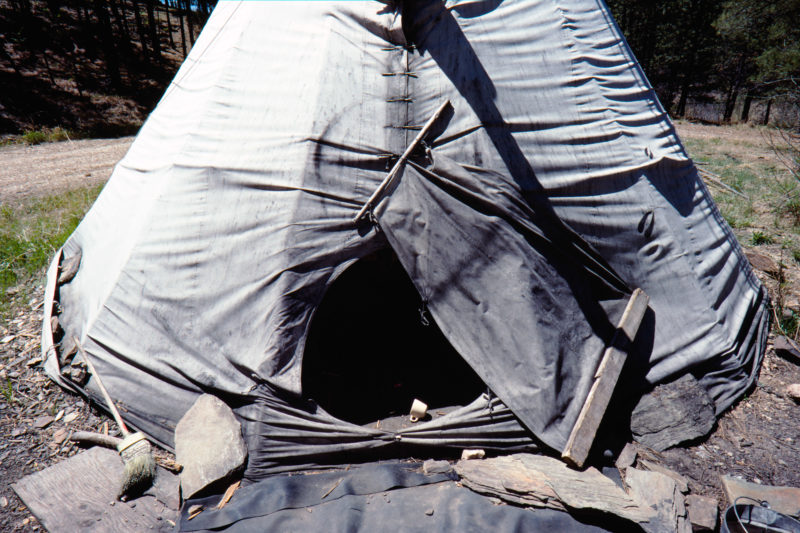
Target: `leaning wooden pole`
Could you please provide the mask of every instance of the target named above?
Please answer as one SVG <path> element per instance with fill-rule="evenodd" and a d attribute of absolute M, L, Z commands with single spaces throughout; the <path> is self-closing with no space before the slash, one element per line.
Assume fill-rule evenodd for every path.
<path fill-rule="evenodd" d="M 449 100 L 445 100 L 434 113 L 422 128 L 414 139 L 397 161 L 382 182 L 353 219 L 353 222 L 357 224 L 374 206 L 380 198 L 392 183 L 405 162 L 418 145 L 425 137 L 435 123 L 450 104 Z"/>
<path fill-rule="evenodd" d="M 649 296 L 638 288 L 633 291 L 610 344 L 606 349 L 596 372 L 593 384 L 562 454 L 562 459 L 577 467 L 582 467 L 586 460 L 625 362 L 630 344 L 635 337 L 648 306 Z"/>

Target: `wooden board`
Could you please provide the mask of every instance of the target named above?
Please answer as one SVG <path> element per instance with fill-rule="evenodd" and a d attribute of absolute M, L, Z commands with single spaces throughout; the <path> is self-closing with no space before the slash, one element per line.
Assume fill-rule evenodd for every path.
<path fill-rule="evenodd" d="M 551 508 L 566 511 L 591 511 L 619 516 L 637 523 L 646 524 L 657 515 L 655 510 L 646 505 L 641 505 L 639 501 L 628 494 L 612 480 L 593 467 L 580 471 L 574 470 L 555 458 L 530 454 L 516 454 L 480 460 L 459 460 L 454 468 L 463 485 L 478 493 L 497 497 L 517 505 Z"/>
<path fill-rule="evenodd" d="M 594 382 L 562 454 L 562 459 L 575 466 L 582 467 L 587 458 L 598 428 L 604 415 L 627 355 L 625 351 L 619 347 L 622 340 L 633 341 L 649 304 L 649 296 L 638 288 L 633 291 L 610 345 L 606 350 L 596 373 Z"/>
<path fill-rule="evenodd" d="M 46 529 L 52 533 L 97 532 L 108 532 L 119 533 L 149 531 L 173 531 L 178 517 L 179 498 L 178 477 L 159 467 L 155 485 L 145 495 L 129 502 L 116 501 L 116 496 L 123 471 L 123 463 L 115 451 L 98 447 L 94 447 L 44 470 L 27 476 L 11 486 L 20 498 Z"/>

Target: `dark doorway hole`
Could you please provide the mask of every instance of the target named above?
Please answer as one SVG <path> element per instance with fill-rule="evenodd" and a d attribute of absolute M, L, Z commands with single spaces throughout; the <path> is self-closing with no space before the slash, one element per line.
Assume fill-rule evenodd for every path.
<path fill-rule="evenodd" d="M 420 315 L 421 299 L 414 286 L 391 249 L 385 249 L 361 259 L 343 273 L 330 287 L 314 317 L 304 353 L 302 380 L 304 395 L 335 417 L 356 424 L 364 424 L 391 417 L 407 414 L 415 397 L 429 405 L 429 412 L 437 408 L 465 405 L 476 399 L 487 387 L 448 342 L 431 317 L 427 316 L 429 325 L 424 325 Z"/>

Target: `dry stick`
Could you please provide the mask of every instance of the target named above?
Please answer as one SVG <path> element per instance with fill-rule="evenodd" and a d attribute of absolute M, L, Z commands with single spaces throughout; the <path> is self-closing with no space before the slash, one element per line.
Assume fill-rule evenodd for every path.
<path fill-rule="evenodd" d="M 732 193 L 749 200 L 749 196 L 735 189 L 721 181 L 719 176 L 707 170 L 698 167 L 698 171 L 701 176 L 715 184 Z"/>
<path fill-rule="evenodd" d="M 96 444 L 110 448 L 115 448 L 122 440 L 120 438 L 93 432 L 83 431 L 76 431 L 69 436 L 69 440 L 76 442 L 86 442 Z"/>
<path fill-rule="evenodd" d="M 73 335 L 73 339 L 90 371 L 96 380 L 98 386 L 114 418 L 120 427 L 124 436 L 128 436 L 130 432 L 121 417 L 115 405 L 101 380 L 92 363 L 77 337 Z"/>
<path fill-rule="evenodd" d="M 436 121 L 450 104 L 449 100 L 445 100 L 421 129 L 418 134 L 400 157 L 382 182 L 354 218 L 353 222 L 357 224 L 367 213 L 370 210 L 392 182 L 403 164 L 426 135 Z"/>

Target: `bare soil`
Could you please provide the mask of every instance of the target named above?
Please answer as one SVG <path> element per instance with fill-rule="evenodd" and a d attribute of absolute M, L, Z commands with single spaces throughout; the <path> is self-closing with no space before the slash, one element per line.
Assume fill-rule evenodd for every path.
<path fill-rule="evenodd" d="M 17 288 L 13 316 L 0 326 L 0 494 L 0 531 L 38 531 L 41 527 L 11 489 L 11 484 L 28 474 L 45 468 L 76 453 L 79 449 L 66 438 L 72 430 L 103 431 L 107 423 L 114 434 L 114 423 L 80 397 L 66 393 L 49 380 L 41 367 L 40 338 L 43 294 L 42 279 L 35 279 Z M 732 475 L 756 483 L 800 487 L 800 407 L 787 396 L 786 387 L 792 383 L 800 383 L 800 367 L 776 356 L 770 344 L 756 387 L 722 416 L 712 434 L 701 442 L 653 454 L 651 459 L 685 476 L 692 492 L 716 498 L 722 510 L 727 504 L 721 486 L 720 475 Z M 0 203 L 28 197 L 48 195 L 57 190 L 104 181 L 132 141 L 127 139 L 79 141 L 28 147 L 8 147 L 0 149 Z M 754 137 L 743 131 L 723 127 L 679 124 L 679 134 L 688 137 L 699 135 L 752 144 Z M 793 299 L 800 271 L 794 263 L 788 264 L 783 276 L 791 281 L 785 289 Z M 774 274 L 756 271 L 775 297 L 778 284 Z M 760 246 L 757 251 L 779 261 L 780 249 Z"/>
<path fill-rule="evenodd" d="M 114 166 L 124 155 L 132 143 L 133 137 L 126 137 L 117 139 L 102 139 L 69 141 L 31 146 L 23 145 L 14 145 L 0 148 L 0 204 L 13 203 L 23 198 L 45 196 L 84 185 L 93 185 L 103 183 L 109 178 Z"/>

